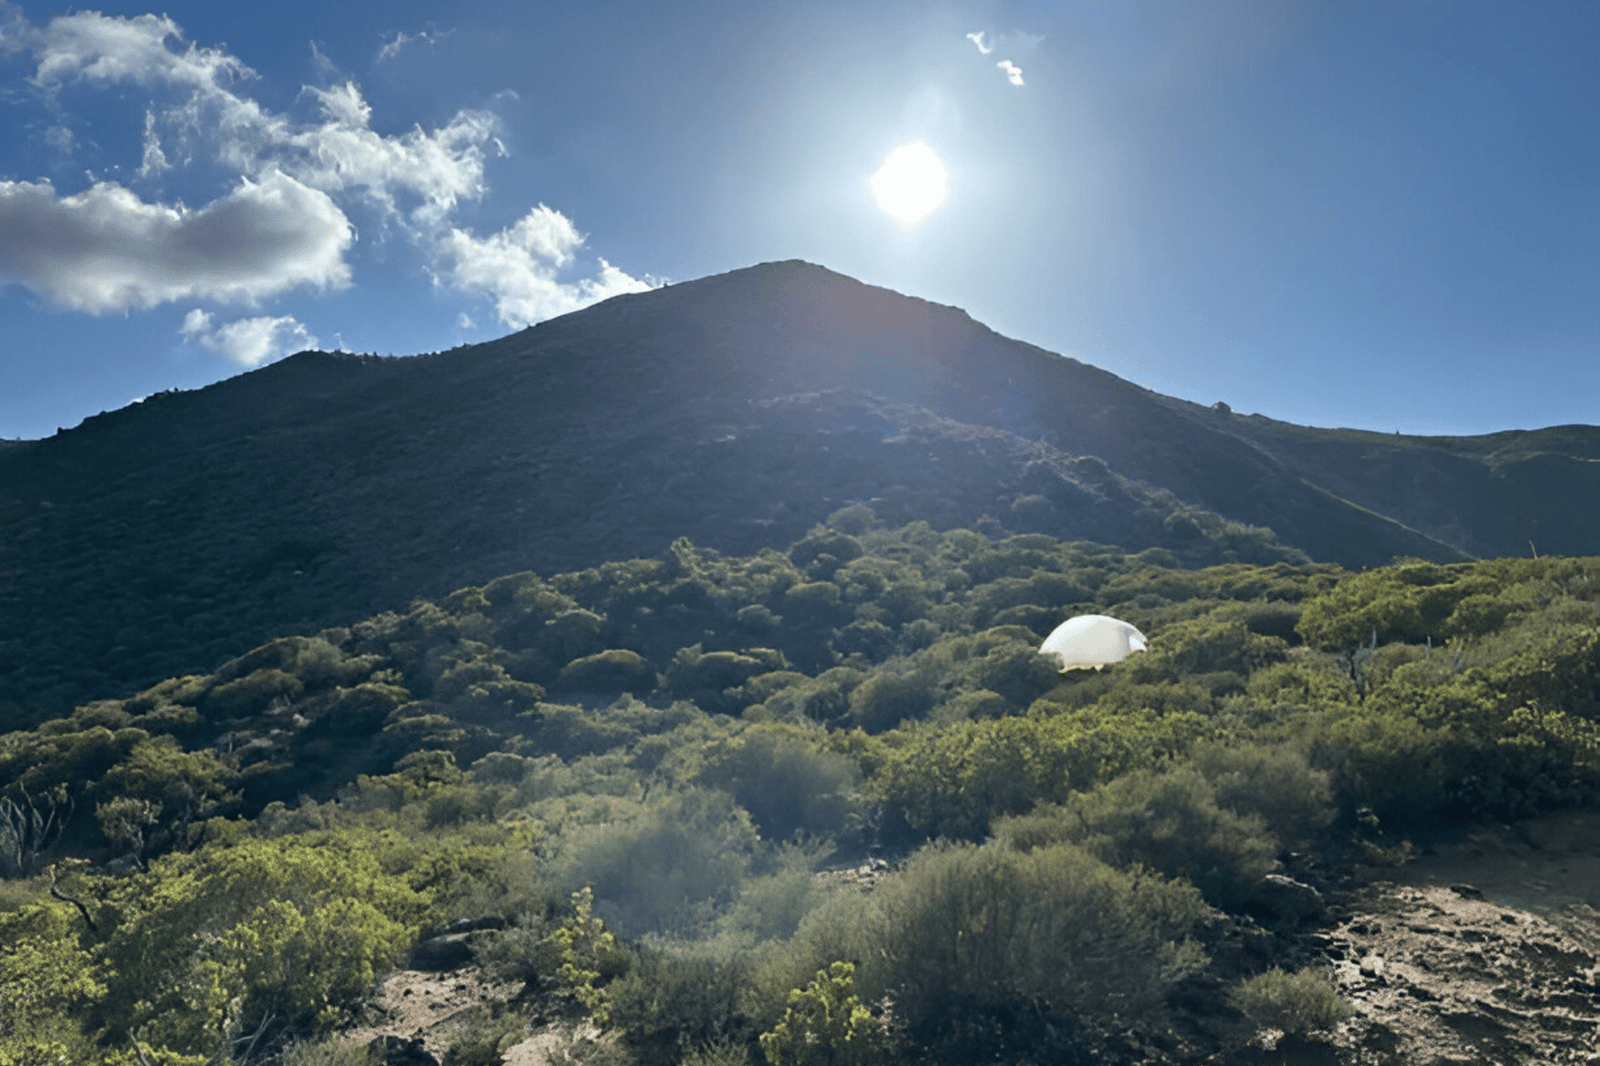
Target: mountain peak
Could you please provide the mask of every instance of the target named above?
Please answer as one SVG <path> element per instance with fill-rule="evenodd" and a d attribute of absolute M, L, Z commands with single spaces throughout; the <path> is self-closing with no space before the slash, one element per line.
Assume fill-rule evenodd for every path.
<path fill-rule="evenodd" d="M 1158 546 L 1191 563 L 1309 557 L 1359 567 L 1406 555 L 1446 560 L 1489 554 L 1596 552 L 1600 508 L 1600 432 L 1586 427 L 1491 441 L 1385 438 L 1228 415 L 1151 393 L 1103 371 L 996 334 L 960 311 L 862 283 L 814 264 L 790 259 L 610 300 L 492 342 L 408 359 L 310 351 L 199 391 L 162 394 L 47 440 L 0 448 L 0 633 L 29 633 L 29 651 L 0 637 L 0 686 L 57 705 L 189 669 L 160 659 L 159 647 L 200 647 L 220 659 L 288 629 L 315 630 L 522 569 L 550 573 L 663 552 L 679 536 L 725 552 L 785 547 L 840 507 L 864 503 L 884 521 L 1096 540 L 1134 550 Z M 94 602 L 93 612 L 59 609 L 78 601 Z"/>

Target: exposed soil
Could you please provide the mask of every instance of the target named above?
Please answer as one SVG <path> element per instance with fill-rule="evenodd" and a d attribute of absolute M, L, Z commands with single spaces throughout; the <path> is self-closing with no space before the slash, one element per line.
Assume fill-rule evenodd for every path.
<path fill-rule="evenodd" d="M 476 965 L 447 973 L 399 970 L 386 977 L 369 1001 L 356 1026 L 343 1034 L 347 1043 L 365 1045 L 377 1037 L 388 1036 L 422 1040 L 427 1050 L 442 1061 L 452 1037 L 469 1021 L 497 1003 L 508 1003 L 521 987 L 515 983 L 498 985 L 485 979 Z"/>
<path fill-rule="evenodd" d="M 1327 1044 L 1294 1046 L 1242 1057 L 1236 1061 L 1359 1064 L 1485 1064 L 1540 1066 L 1600 1061 L 1600 812 L 1566 812 L 1523 823 L 1480 829 L 1397 868 L 1367 871 L 1368 881 L 1341 902 L 1323 935 L 1323 954 L 1355 1011 Z"/>

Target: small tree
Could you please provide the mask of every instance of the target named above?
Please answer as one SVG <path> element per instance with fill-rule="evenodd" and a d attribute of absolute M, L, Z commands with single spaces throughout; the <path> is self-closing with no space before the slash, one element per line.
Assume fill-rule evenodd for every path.
<path fill-rule="evenodd" d="M 854 992 L 852 963 L 837 961 L 826 970 L 820 970 L 806 988 L 792 990 L 784 1017 L 772 1031 L 759 1036 L 760 1045 L 769 1066 L 873 1066 L 887 1059 L 882 1028 Z"/>
<path fill-rule="evenodd" d="M 608 970 L 614 971 L 623 954 L 612 933 L 605 930 L 602 920 L 592 914 L 593 890 L 587 886 L 572 894 L 573 912 L 551 936 L 560 952 L 561 963 L 558 972 L 561 983 L 591 1015 L 597 1026 L 604 1027 L 610 1022 L 609 1001 L 606 991 L 596 984 Z"/>

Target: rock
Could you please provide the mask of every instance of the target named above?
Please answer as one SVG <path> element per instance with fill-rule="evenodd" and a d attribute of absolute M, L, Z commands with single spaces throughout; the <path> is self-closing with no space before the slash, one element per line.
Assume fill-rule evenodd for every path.
<path fill-rule="evenodd" d="M 1272 921 L 1293 927 L 1310 918 L 1319 916 L 1326 910 L 1322 895 L 1316 888 L 1280 874 L 1268 874 L 1256 888 L 1254 905 Z"/>
<path fill-rule="evenodd" d="M 504 930 L 508 924 L 505 918 L 496 916 L 482 916 L 474 918 L 460 918 L 450 923 L 447 931 L 451 934 L 457 934 L 489 930 Z"/>
<path fill-rule="evenodd" d="M 1483 895 L 1482 891 L 1473 885 L 1467 884 L 1456 884 L 1449 886 L 1451 892 L 1465 899 L 1482 899 Z"/>
<path fill-rule="evenodd" d="M 471 933 L 450 933 L 421 941 L 413 947 L 410 958 L 410 964 L 413 969 L 431 972 L 443 972 L 459 969 L 472 964 L 477 956 L 470 942 Z"/>
<path fill-rule="evenodd" d="M 404 1039 L 398 1036 L 389 1035 L 376 1038 L 367 1045 L 368 1052 L 379 1066 L 440 1066 L 438 1059 L 428 1050 L 420 1039 Z"/>
<path fill-rule="evenodd" d="M 1379 955 L 1369 955 L 1361 959 L 1359 966 L 1360 973 L 1365 977 L 1375 979 L 1382 976 L 1385 966 L 1385 960 Z"/>

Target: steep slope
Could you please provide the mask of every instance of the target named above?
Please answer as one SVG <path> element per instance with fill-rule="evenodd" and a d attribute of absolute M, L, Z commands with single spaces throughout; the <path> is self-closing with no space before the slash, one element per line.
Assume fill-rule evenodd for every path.
<path fill-rule="evenodd" d="M 1471 437 L 1422 437 L 1300 427 L 1254 415 L 1245 417 L 1168 399 L 1172 407 L 1207 426 L 1246 441 L 1311 482 L 1353 503 L 1388 516 L 1432 538 L 1478 557 L 1529 554 L 1593 554 L 1600 525 L 1600 427 L 1564 426 Z"/>
<path fill-rule="evenodd" d="M 617 299 L 484 345 L 404 360 L 309 352 L 200 391 L 159 395 L 45 440 L 0 448 L 0 701 L 0 719 L 28 720 L 186 670 L 205 669 L 279 632 L 319 628 L 515 570 L 550 572 L 660 552 L 678 535 L 730 552 L 788 543 L 838 507 L 866 501 L 886 519 L 1098 539 L 1135 549 L 1160 545 L 1195 559 L 1287 557 L 1297 551 L 1354 567 L 1410 554 L 1450 560 L 1478 550 L 1519 551 L 1508 532 L 1470 507 L 1476 482 L 1463 474 L 1436 503 L 1415 487 L 1418 475 L 1361 459 L 1366 441 L 1231 418 L 1147 392 L 1104 372 L 997 335 L 957 310 L 894 294 L 801 262 L 765 265 Z M 1414 450 L 1498 479 L 1494 500 L 1535 499 L 1542 529 L 1582 527 L 1569 485 L 1589 486 L 1587 453 L 1516 457 L 1511 442 L 1442 444 Z M 1570 536 L 1540 551 L 1582 550 Z"/>

